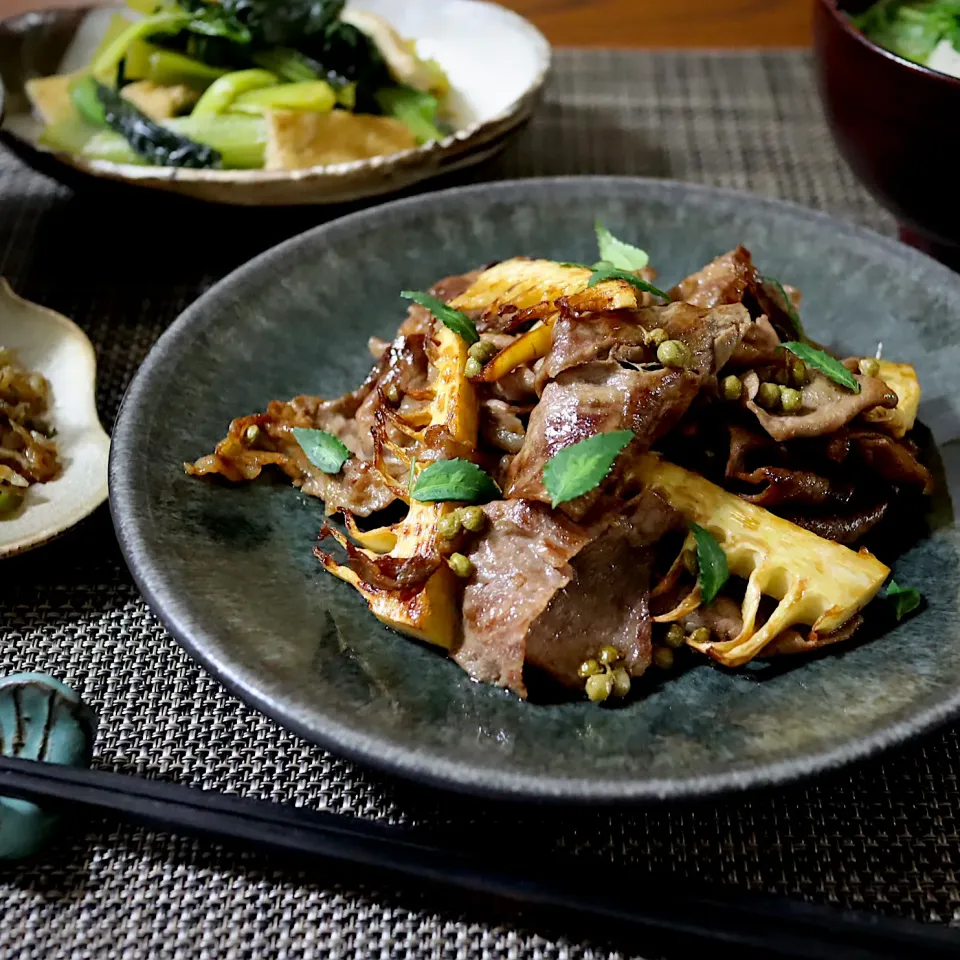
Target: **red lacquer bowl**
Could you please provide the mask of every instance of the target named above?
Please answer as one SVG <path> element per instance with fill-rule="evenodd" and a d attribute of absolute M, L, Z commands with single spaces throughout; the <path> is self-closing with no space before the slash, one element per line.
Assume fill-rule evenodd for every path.
<path fill-rule="evenodd" d="M 960 114 L 960 80 L 909 62 L 871 42 L 853 26 L 846 14 L 862 12 L 870 4 L 861 0 L 816 0 L 814 14 L 814 44 L 819 87 L 829 125 L 842 155 L 877 200 L 898 217 L 902 239 L 960 270 L 960 143 L 956 134 L 956 119 Z"/>

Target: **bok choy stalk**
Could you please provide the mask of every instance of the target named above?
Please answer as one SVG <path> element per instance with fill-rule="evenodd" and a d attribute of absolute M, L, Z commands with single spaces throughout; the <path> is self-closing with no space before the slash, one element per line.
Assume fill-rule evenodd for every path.
<path fill-rule="evenodd" d="M 144 79 L 165 86 L 171 86 L 181 84 L 200 89 L 204 89 L 229 71 L 225 68 L 214 67 L 175 51 L 166 49 L 144 41 L 138 40 L 131 44 L 126 53 L 125 60 L 125 75 L 132 80 Z"/>
<path fill-rule="evenodd" d="M 385 114 L 399 120 L 407 126 L 417 139 L 418 144 L 442 140 L 446 134 L 437 126 L 438 101 L 436 97 L 428 93 L 421 92 L 409 87 L 395 85 L 386 87 L 377 92 L 375 97 L 378 104 Z"/>
<path fill-rule="evenodd" d="M 332 87 L 323 80 L 283 84 L 265 88 L 251 90 L 238 96 L 230 106 L 230 112 L 263 115 L 267 109 L 279 109 L 302 110 L 325 113 L 333 109 L 337 101 L 336 95 Z"/>

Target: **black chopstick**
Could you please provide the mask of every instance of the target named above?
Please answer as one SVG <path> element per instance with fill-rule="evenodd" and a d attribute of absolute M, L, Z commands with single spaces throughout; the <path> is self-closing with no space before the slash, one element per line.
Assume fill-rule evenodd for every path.
<path fill-rule="evenodd" d="M 0 795 L 32 800 L 51 806 L 69 804 L 118 815 L 123 819 L 167 831 L 211 837 L 296 857 L 319 857 L 365 871 L 383 871 L 400 878 L 506 901 L 583 929 L 629 935 L 634 946 L 646 953 L 651 943 L 676 948 L 708 945 L 737 951 L 737 955 L 828 960 L 869 960 L 909 956 L 913 959 L 960 956 L 960 933 L 944 928 L 774 897 L 697 889 L 622 866 L 576 860 L 542 862 L 529 853 L 527 862 L 462 850 L 450 850 L 418 841 L 406 828 L 131 776 L 0 757 Z"/>

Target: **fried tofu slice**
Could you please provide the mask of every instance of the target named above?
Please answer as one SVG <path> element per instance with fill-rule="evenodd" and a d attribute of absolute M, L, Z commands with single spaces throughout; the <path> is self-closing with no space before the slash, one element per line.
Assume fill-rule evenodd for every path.
<path fill-rule="evenodd" d="M 161 85 L 148 80 L 140 80 L 124 86 L 120 95 L 153 120 L 160 121 L 178 116 L 192 108 L 199 98 L 199 92 L 185 85 Z"/>
<path fill-rule="evenodd" d="M 342 163 L 393 154 L 416 147 L 415 136 L 401 121 L 386 117 L 355 114 L 342 110 L 319 113 L 314 111 L 268 110 L 266 114 L 267 126 L 266 169 L 287 170 Z"/>
<path fill-rule="evenodd" d="M 69 119 L 75 111 L 70 95 L 70 87 L 82 75 L 82 71 L 56 75 L 28 80 L 25 85 L 25 90 L 33 108 L 47 126 Z"/>

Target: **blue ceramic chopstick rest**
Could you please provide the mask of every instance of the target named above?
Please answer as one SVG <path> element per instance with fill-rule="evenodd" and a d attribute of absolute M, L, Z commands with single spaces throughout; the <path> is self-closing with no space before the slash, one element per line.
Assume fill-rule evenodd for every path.
<path fill-rule="evenodd" d="M 80 767 L 89 766 L 96 729 L 96 716 L 72 689 L 51 677 L 42 674 L 24 673 L 0 679 L 0 754 L 10 756 Z M 44 809 L 31 802 L 0 796 L 0 859 L 18 859 L 35 853 L 55 830 L 60 820 L 59 812 Z"/>

